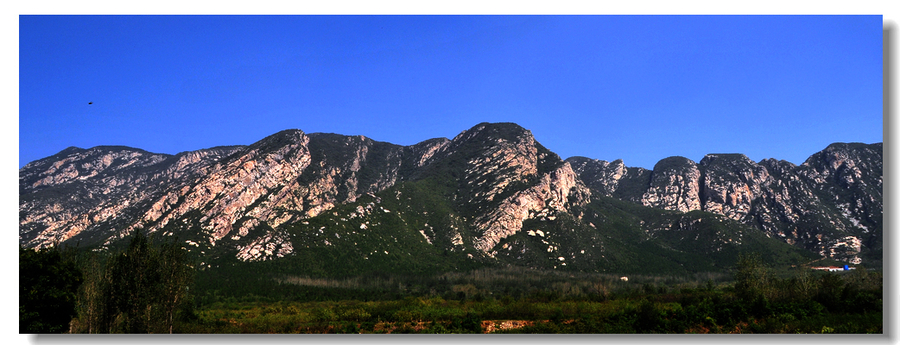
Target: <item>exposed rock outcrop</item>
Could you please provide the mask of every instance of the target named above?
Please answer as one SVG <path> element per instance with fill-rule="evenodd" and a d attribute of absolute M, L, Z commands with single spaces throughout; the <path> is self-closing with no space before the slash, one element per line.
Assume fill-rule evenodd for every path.
<path fill-rule="evenodd" d="M 477 239 L 475 245 L 477 249 L 487 253 L 501 240 L 513 234 L 522 230 L 522 224 L 533 213 L 548 210 L 554 213 L 567 211 L 570 196 L 574 197 L 574 204 L 582 206 L 588 202 L 590 197 L 590 192 L 580 181 L 567 162 L 557 170 L 542 176 L 539 183 L 523 191 L 518 192 L 501 202 L 499 206 L 476 220 L 475 224 L 477 228 L 485 229 L 481 237 Z"/>
<path fill-rule="evenodd" d="M 649 207 L 682 212 L 707 211 L 759 229 L 766 235 L 822 255 L 856 263 L 866 260 L 880 260 L 882 248 L 882 144 L 832 144 L 799 166 L 770 158 L 757 163 L 742 154 L 708 154 L 698 163 L 684 157 L 662 158 L 652 170 L 627 167 L 621 159 L 610 162 L 581 157 L 563 160 L 537 142 L 530 131 L 511 123 L 481 123 L 451 139 L 435 138 L 408 147 L 376 141 L 366 137 L 284 130 L 248 146 L 220 147 L 169 155 L 125 147 L 103 146 L 88 149 L 70 148 L 22 167 L 19 176 L 19 244 L 33 248 L 78 242 L 88 245 L 109 245 L 135 230 L 177 236 L 202 252 L 214 248 L 245 261 L 265 260 L 288 256 L 301 246 L 284 231 L 285 227 L 320 216 L 338 207 L 372 196 L 408 182 L 427 181 L 431 191 L 449 211 L 443 220 L 420 224 L 415 230 L 428 245 L 447 244 L 449 251 L 472 251 L 491 258 L 502 244 L 504 250 L 527 250 L 526 242 L 501 243 L 521 232 L 530 219 L 552 220 L 565 213 L 578 222 L 586 206 L 598 200 L 618 199 Z M 608 219 L 599 214 L 589 222 L 567 228 L 600 229 Z M 593 248 L 602 248 L 610 240 L 596 234 L 582 237 Z M 376 231 L 374 223 L 355 224 L 357 230 Z M 671 228 L 670 224 L 644 230 L 658 234 Z M 541 245 L 551 246 L 552 238 L 541 236 Z M 720 243 L 737 243 L 741 240 L 729 237 Z"/>
<path fill-rule="evenodd" d="M 830 257 L 855 263 L 862 262 L 861 253 L 871 252 L 870 259 L 880 260 L 882 243 L 882 144 L 836 143 L 813 155 L 800 166 L 784 161 L 768 159 L 755 163 L 743 154 L 708 154 L 697 164 L 685 157 L 671 157 L 661 160 L 654 168 L 649 179 L 644 182 L 638 180 L 630 188 L 642 191 L 640 205 L 684 212 L 699 210 L 719 214 L 758 228 L 767 235 Z M 622 169 L 621 165 L 575 157 L 568 160 L 575 165 L 580 178 L 596 193 L 630 201 L 636 201 L 615 193 L 631 168 Z"/>
<path fill-rule="evenodd" d="M 99 226 L 122 229 L 128 225 L 129 218 L 143 212 L 155 213 L 161 206 L 155 200 L 161 197 L 167 188 L 179 189 L 185 187 L 192 178 L 206 173 L 212 164 L 236 151 L 241 147 L 223 147 L 184 153 L 175 156 L 154 154 L 141 150 L 124 147 L 110 147 L 103 146 L 90 149 L 69 148 L 54 156 L 30 163 L 20 170 L 20 244 L 41 247 L 69 240 Z M 92 233 L 82 237 L 90 238 L 99 234 Z"/>
<path fill-rule="evenodd" d="M 682 157 L 669 157 L 658 162 L 654 167 L 649 187 L 642 197 L 642 204 L 646 206 L 686 212 L 701 209 L 700 190 L 700 172 L 696 163 L 689 159 Z"/>

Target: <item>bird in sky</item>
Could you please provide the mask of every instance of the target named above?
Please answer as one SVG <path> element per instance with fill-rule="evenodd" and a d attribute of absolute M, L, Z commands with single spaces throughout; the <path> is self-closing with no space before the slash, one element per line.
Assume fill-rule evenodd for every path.
<path fill-rule="evenodd" d="M 87 103 L 90 105 L 91 105 L 94 103 L 92 102 Z"/>

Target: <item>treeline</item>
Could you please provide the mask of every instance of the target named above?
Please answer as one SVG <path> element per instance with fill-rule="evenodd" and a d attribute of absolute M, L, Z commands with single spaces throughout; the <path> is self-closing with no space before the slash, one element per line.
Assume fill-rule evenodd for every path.
<path fill-rule="evenodd" d="M 192 315 L 193 303 L 190 298 L 189 289 L 193 281 L 194 271 L 180 246 L 176 242 L 150 238 L 138 230 L 132 234 L 127 248 L 111 253 L 80 251 L 76 248 L 20 249 L 20 333 L 172 333 L 176 322 Z"/>
<path fill-rule="evenodd" d="M 536 271 L 519 268 L 489 269 L 444 274 L 436 277 L 416 279 L 393 279 L 389 276 L 335 280 L 299 278 L 284 282 L 284 290 L 332 292 L 332 299 L 271 299 L 254 296 L 239 298 L 219 296 L 199 309 L 196 321 L 184 325 L 186 332 L 242 333 L 478 333 L 487 331 L 513 333 L 883 333 L 882 297 L 883 291 L 882 274 L 861 268 L 850 272 L 831 273 L 797 269 L 787 272 L 775 272 L 754 254 L 741 257 L 731 276 L 710 274 L 679 278 L 669 277 L 634 276 L 625 281 L 613 276 Z M 505 320 L 516 320 L 522 327 L 504 329 L 493 327 Z M 374 298 L 374 293 L 354 298 L 352 294 L 365 290 L 382 292 L 383 299 Z"/>
<path fill-rule="evenodd" d="M 742 255 L 735 269 L 733 283 L 718 285 L 709 282 L 706 286 L 674 290 L 644 284 L 642 292 L 623 298 L 629 302 L 610 312 L 584 315 L 570 318 L 565 322 L 544 322 L 505 332 L 520 333 L 883 333 L 883 277 L 881 273 L 859 269 L 849 272 L 811 272 L 803 268 L 781 277 L 764 264 L 758 255 Z"/>
<path fill-rule="evenodd" d="M 74 252 L 68 251 L 64 253 L 56 249 L 49 249 L 33 250 L 19 247 L 19 333 L 62 333 L 68 331 L 69 322 L 76 314 L 76 305 L 78 290 L 83 282 L 82 272 L 70 255 Z"/>
<path fill-rule="evenodd" d="M 679 276 L 631 275 L 624 282 L 619 275 L 582 272 L 561 272 L 520 267 L 485 267 L 471 270 L 419 275 L 379 271 L 350 276 L 326 278 L 267 272 L 260 263 L 252 263 L 257 269 L 249 269 L 244 265 L 233 266 L 227 265 L 198 272 L 196 281 L 197 291 L 196 298 L 200 306 L 218 302 L 271 302 L 284 301 L 299 302 L 348 300 L 371 301 L 386 301 L 413 297 L 432 298 L 439 297 L 447 300 L 470 301 L 482 301 L 506 297 L 537 302 L 579 300 L 601 301 L 644 293 L 645 287 L 655 292 L 668 289 L 695 288 L 706 283 L 723 284 L 732 280 L 731 276 L 725 273 L 710 272 Z"/>
<path fill-rule="evenodd" d="M 797 269 L 777 274 L 756 255 L 742 255 L 731 274 L 707 273 L 690 276 L 629 276 L 627 280 L 608 274 L 546 271 L 515 267 L 493 267 L 423 276 L 380 272 L 326 279 L 248 269 L 258 266 L 229 266 L 195 271 L 178 242 L 154 238 L 135 232 L 127 246 L 105 254 L 71 249 L 20 249 L 20 333 L 28 333 L 388 333 L 471 333 L 488 331 L 536 333 L 882 333 L 883 274 L 860 268 L 851 272 L 831 273 Z M 490 328 L 491 320 L 521 320 L 523 324 L 516 328 Z"/>
<path fill-rule="evenodd" d="M 528 295 L 518 299 L 506 294 L 498 298 L 445 299 L 441 297 L 406 297 L 401 299 L 372 301 L 350 300 L 305 302 L 275 301 L 228 301 L 216 302 L 199 309 L 196 321 L 182 324 L 182 331 L 190 333 L 478 333 L 489 332 L 512 333 L 834 333 L 883 333 L 881 309 L 878 304 L 860 305 L 826 306 L 828 301 L 871 282 L 875 288 L 878 275 L 860 271 L 841 275 L 830 273 L 811 278 L 813 289 L 808 299 L 788 297 L 786 283 L 792 279 L 773 278 L 779 283 L 770 286 L 773 299 L 753 293 L 740 297 L 749 291 L 736 289 L 731 285 L 716 285 L 709 281 L 694 288 L 675 289 L 661 285 L 638 284 L 628 293 L 624 290 L 603 301 L 555 298 L 547 301 L 547 295 Z M 845 283 L 839 292 L 823 289 L 834 281 Z M 868 293 L 878 293 L 876 289 L 861 288 Z"/>

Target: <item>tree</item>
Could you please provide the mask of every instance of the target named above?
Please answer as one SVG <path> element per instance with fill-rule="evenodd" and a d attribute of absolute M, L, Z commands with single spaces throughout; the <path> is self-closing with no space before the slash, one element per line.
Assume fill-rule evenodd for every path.
<path fill-rule="evenodd" d="M 75 315 L 75 308 L 77 292 L 83 280 L 81 272 L 72 260 L 66 257 L 56 248 L 34 250 L 20 247 L 19 266 L 19 333 L 62 333 L 68 331 L 70 322 Z"/>
<path fill-rule="evenodd" d="M 93 274 L 83 290 L 80 320 L 82 324 L 79 330 L 83 332 L 98 333 L 171 333 L 176 319 L 175 315 L 183 304 L 187 303 L 188 287 L 193 277 L 192 270 L 182 248 L 175 242 L 154 243 L 146 236 L 139 231 L 135 231 L 127 248 L 120 253 L 112 255 L 97 274 Z M 97 261 L 92 259 L 93 266 L 98 266 Z"/>
<path fill-rule="evenodd" d="M 771 278 L 767 268 L 757 253 L 753 253 L 745 255 L 740 255 L 737 264 L 735 275 L 735 291 L 740 298 L 747 300 L 753 300 L 764 295 L 769 289 L 771 285 Z"/>

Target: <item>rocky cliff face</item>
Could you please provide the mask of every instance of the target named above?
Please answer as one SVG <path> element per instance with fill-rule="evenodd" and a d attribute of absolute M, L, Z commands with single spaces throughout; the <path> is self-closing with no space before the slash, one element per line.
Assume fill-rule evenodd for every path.
<path fill-rule="evenodd" d="M 445 159 L 459 161 L 462 173 L 458 182 L 460 193 L 458 202 L 467 205 L 466 217 L 473 219 L 472 225 L 478 231 L 474 243 L 475 249 L 488 254 L 499 241 L 521 230 L 523 222 L 539 213 L 565 212 L 570 204 L 584 205 L 589 201 L 590 192 L 579 180 L 569 164 L 536 142 L 530 131 L 513 124 L 481 124 L 458 135 L 450 144 L 451 151 Z"/>
<path fill-rule="evenodd" d="M 610 162 L 577 156 L 566 159 L 578 176 L 593 193 L 637 203 L 641 203 L 646 186 L 650 183 L 651 170 L 637 167 L 627 167 L 621 159 Z"/>
<path fill-rule="evenodd" d="M 700 171 L 695 162 L 683 157 L 670 157 L 660 161 L 655 165 L 648 190 L 642 195 L 641 203 L 646 206 L 687 212 L 700 209 Z"/>
<path fill-rule="evenodd" d="M 582 256 L 605 259 L 610 243 L 620 242 L 613 236 L 633 236 L 621 229 L 647 227 L 643 231 L 652 236 L 674 225 L 645 223 L 595 205 L 604 198 L 623 200 L 639 206 L 683 212 L 707 211 L 756 228 L 766 235 L 822 255 L 852 262 L 881 259 L 882 227 L 882 169 L 881 144 L 833 144 L 799 166 L 774 159 L 755 162 L 740 154 L 709 154 L 698 163 L 683 157 L 664 158 L 651 170 L 628 167 L 620 160 L 609 162 L 580 157 L 563 160 L 536 141 L 530 131 L 511 123 L 482 123 L 450 139 L 438 138 L 405 147 L 363 137 L 285 130 L 247 146 L 221 147 L 168 155 L 124 147 L 69 148 L 53 156 L 30 163 L 20 170 L 20 245 L 36 247 L 79 242 L 87 246 L 109 246 L 136 230 L 176 237 L 201 255 L 213 252 L 247 261 L 266 260 L 295 255 L 298 249 L 314 246 L 303 239 L 330 246 L 341 237 L 325 239 L 324 227 L 305 229 L 322 217 L 338 223 L 353 224 L 353 230 L 334 223 L 344 234 L 344 241 L 376 231 L 383 222 L 398 222 L 392 227 L 409 227 L 430 246 L 492 259 L 500 252 L 507 258 L 515 258 L 540 245 L 550 254 L 570 250 L 569 265 Z M 392 198 L 402 210 L 389 211 L 381 204 L 382 198 Z M 716 240 L 723 243 L 740 243 L 731 233 Z M 553 256 L 554 267 L 563 266 L 559 256 Z M 581 261 L 582 267 L 593 267 L 590 261 Z M 712 253 L 722 248 L 709 245 Z M 693 215 L 687 222 L 700 222 Z"/>
<path fill-rule="evenodd" d="M 883 244 L 883 158 L 882 144 L 836 143 L 813 155 L 797 169 L 800 176 L 819 199 L 824 207 L 815 219 L 814 228 L 818 230 L 809 233 L 816 238 L 816 249 L 824 256 L 849 257 L 851 262 L 860 262 L 861 250 L 868 250 L 880 258 Z"/>
<path fill-rule="evenodd" d="M 125 147 L 97 147 L 90 149 L 69 148 L 56 155 L 30 163 L 20 170 L 20 244 L 41 247 L 63 242 L 75 238 L 90 239 L 100 235 L 89 230 L 99 228 L 125 228 L 144 212 L 154 212 L 153 207 L 168 189 L 186 188 L 192 180 L 207 173 L 217 161 L 241 149 L 236 146 L 207 149 L 175 155 L 162 155 Z"/>
<path fill-rule="evenodd" d="M 460 188 L 455 198 L 472 228 L 476 229 L 474 244 L 476 250 L 486 253 L 501 239 L 521 230 L 521 223 L 536 212 L 564 212 L 570 201 L 580 204 L 588 202 L 590 194 L 568 164 L 536 142 L 530 132 L 512 124 L 480 124 L 451 140 L 440 138 L 405 147 L 371 140 L 365 137 L 318 133 L 308 135 L 298 130 L 283 131 L 251 145 L 187 152 L 174 156 L 155 154 L 128 148 L 68 149 L 54 156 L 25 166 L 20 172 L 20 241 L 22 245 L 39 247 L 69 241 L 101 242 L 108 245 L 135 230 L 185 238 L 187 244 L 205 250 L 225 246 L 245 260 L 263 260 L 292 254 L 293 246 L 281 226 L 315 217 L 337 206 L 354 202 L 362 195 L 373 195 L 403 181 L 420 179 L 429 176 L 428 172 L 450 166 L 454 170 L 453 183 Z"/>
<path fill-rule="evenodd" d="M 882 212 L 882 144 L 845 144 L 837 143 L 812 156 L 800 166 L 770 158 L 757 163 L 741 154 L 708 154 L 697 164 L 685 157 L 671 157 L 661 160 L 650 173 L 651 177 L 644 184 L 632 187 L 644 191 L 640 200 L 620 198 L 656 208 L 686 212 L 696 210 L 711 212 L 758 228 L 768 236 L 811 250 L 823 256 L 860 264 L 867 251 L 871 260 L 879 261 L 881 256 Z M 610 169 L 613 164 L 575 157 L 568 160 L 578 166 L 579 177 L 596 193 L 612 196 L 616 186 L 621 184 L 623 173 L 608 173 L 627 171 L 620 166 Z"/>

